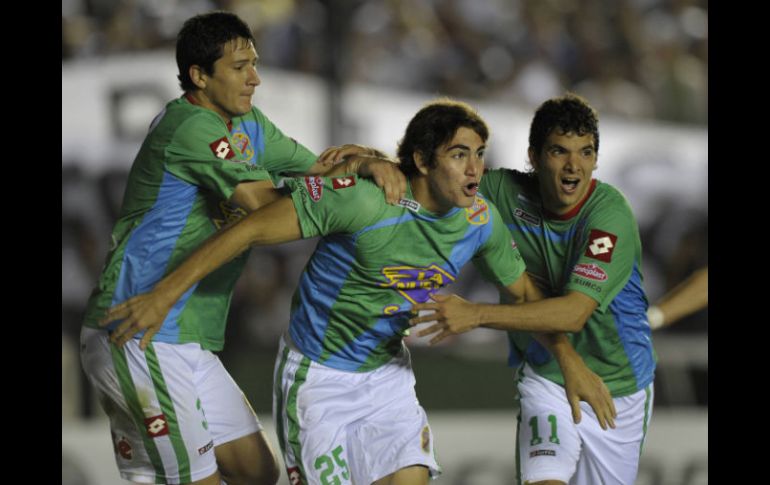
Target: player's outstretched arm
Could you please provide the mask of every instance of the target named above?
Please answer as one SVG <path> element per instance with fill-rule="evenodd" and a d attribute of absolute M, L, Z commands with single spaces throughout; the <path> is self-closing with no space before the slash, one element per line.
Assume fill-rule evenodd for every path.
<path fill-rule="evenodd" d="M 202 245 L 177 268 L 161 280 L 151 292 L 133 297 L 109 309 L 101 320 L 100 325 L 105 326 L 116 320 L 123 320 L 113 331 L 110 338 L 116 345 L 121 346 L 138 332 L 146 331 L 140 343 L 142 349 L 146 348 L 154 334 L 160 329 L 167 314 L 179 298 L 194 284 L 247 249 L 251 245 L 269 245 L 301 239 L 301 233 L 296 211 L 290 197 L 283 197 L 246 217 L 232 226 L 216 234 Z"/>

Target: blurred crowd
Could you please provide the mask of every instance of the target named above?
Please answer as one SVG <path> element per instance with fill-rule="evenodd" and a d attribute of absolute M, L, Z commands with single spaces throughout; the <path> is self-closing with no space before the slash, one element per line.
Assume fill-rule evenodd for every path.
<path fill-rule="evenodd" d="M 62 0 L 62 60 L 161 48 L 173 48 L 180 25 L 191 15 L 213 9 L 232 10 L 252 25 L 258 43 L 257 48 L 264 65 L 326 76 L 341 82 L 362 82 L 468 98 L 510 101 L 534 108 L 544 99 L 569 89 L 586 96 L 601 113 L 634 118 L 649 118 L 707 125 L 708 0 Z"/>

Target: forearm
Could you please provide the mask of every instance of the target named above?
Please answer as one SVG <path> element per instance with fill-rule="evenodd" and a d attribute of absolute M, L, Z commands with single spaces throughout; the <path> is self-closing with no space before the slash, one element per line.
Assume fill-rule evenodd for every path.
<path fill-rule="evenodd" d="M 196 250 L 179 266 L 159 282 L 154 290 L 165 296 L 167 301 L 175 302 L 194 284 L 253 245 L 269 245 L 298 239 L 302 236 L 291 197 L 284 197 L 256 212 L 252 213 L 237 223 L 217 233 Z"/>
<path fill-rule="evenodd" d="M 679 285 L 669 293 L 656 305 L 663 314 L 664 320 L 664 325 L 674 322 L 692 313 L 704 308 L 708 305 L 708 270 L 706 268 L 697 271 L 690 277 Z"/>
<path fill-rule="evenodd" d="M 574 308 L 566 297 L 556 297 L 543 300 L 514 305 L 496 304 L 476 304 L 478 323 L 483 327 L 509 331 L 550 332 L 576 332 L 581 330 L 590 313 L 586 315 Z"/>

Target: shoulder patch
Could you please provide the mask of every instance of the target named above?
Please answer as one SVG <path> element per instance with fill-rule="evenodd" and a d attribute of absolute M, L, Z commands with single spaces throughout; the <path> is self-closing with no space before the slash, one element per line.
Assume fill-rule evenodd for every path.
<path fill-rule="evenodd" d="M 342 189 L 350 187 L 356 185 L 356 181 L 355 177 L 351 176 L 344 177 L 340 177 L 334 178 L 332 180 L 333 185 L 333 189 Z"/>
<path fill-rule="evenodd" d="M 613 251 L 617 241 L 617 236 L 607 232 L 596 229 L 592 229 L 589 235 L 587 247 L 584 255 L 591 258 L 610 263 Z"/>
<path fill-rule="evenodd" d="M 223 137 L 209 144 L 210 147 L 213 153 L 217 158 L 229 160 L 235 156 L 235 154 L 228 141 L 227 137 Z"/>

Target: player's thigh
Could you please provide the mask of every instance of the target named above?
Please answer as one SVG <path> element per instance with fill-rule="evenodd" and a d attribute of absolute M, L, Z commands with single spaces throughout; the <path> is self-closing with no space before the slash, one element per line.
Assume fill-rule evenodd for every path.
<path fill-rule="evenodd" d="M 535 374 L 527 368 L 518 384 L 520 399 L 520 413 L 517 431 L 518 457 L 518 471 L 522 482 L 531 483 L 554 481 L 566 483 L 574 473 L 581 454 L 581 440 L 572 418 L 571 410 L 563 388 Z"/>
<path fill-rule="evenodd" d="M 212 438 L 203 424 L 203 414 L 195 406 L 197 395 L 192 375 L 198 349 L 193 345 L 182 346 L 154 343 L 145 352 L 138 348 L 138 341 L 132 339 L 120 349 L 109 343 L 106 332 L 94 329 L 84 329 L 81 336 L 81 351 L 84 370 L 95 387 L 101 404 L 110 420 L 117 465 L 123 478 L 137 482 L 189 483 L 205 479 L 217 471 Z"/>
<path fill-rule="evenodd" d="M 429 469 L 424 466 L 416 465 L 403 468 L 374 482 L 373 485 L 425 485 L 429 482 L 430 476 Z"/>
<path fill-rule="evenodd" d="M 595 416 L 589 406 L 583 406 L 583 420 L 578 428 L 583 445 L 582 456 L 571 484 L 576 485 L 588 485 L 594 483 L 605 483 L 609 485 L 619 485 L 635 482 L 638 471 L 639 460 L 652 413 L 653 387 L 651 383 L 648 387 L 628 396 L 613 399 L 617 413 L 614 429 L 603 430 L 598 424 Z"/>

